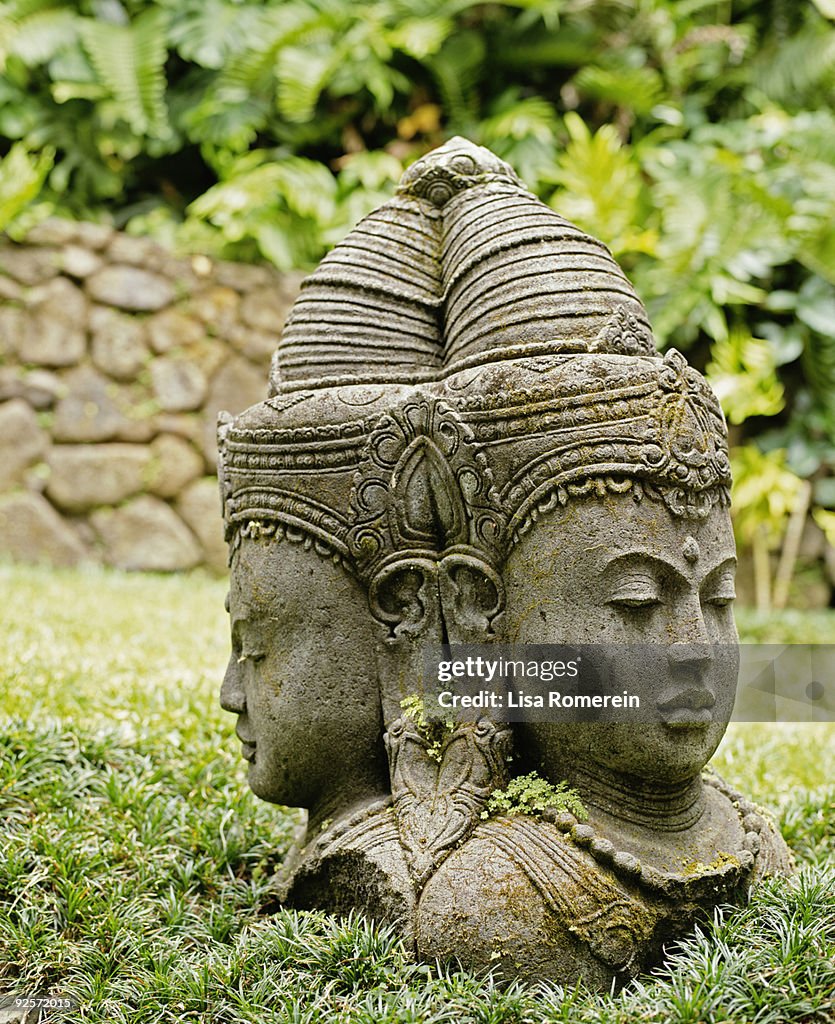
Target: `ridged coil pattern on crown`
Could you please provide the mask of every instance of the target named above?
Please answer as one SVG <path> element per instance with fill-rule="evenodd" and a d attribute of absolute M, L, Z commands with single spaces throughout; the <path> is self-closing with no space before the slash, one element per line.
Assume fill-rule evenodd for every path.
<path fill-rule="evenodd" d="M 583 349 L 591 348 L 611 323 L 614 309 L 635 317 L 637 331 L 646 337 L 645 353 L 652 353 L 651 329 L 645 311 L 628 279 L 605 247 L 525 191 L 497 187 L 462 191 L 443 209 L 443 268 L 445 360 L 447 364 L 490 350 L 511 346 L 557 341 Z"/>
<path fill-rule="evenodd" d="M 315 378 L 367 377 L 384 370 L 401 377 L 424 377 L 443 365 L 443 348 L 439 326 L 440 286 L 438 267 L 440 228 L 438 217 L 427 216 L 415 199 L 398 196 L 366 218 L 324 258 L 317 269 L 304 283 L 283 332 L 275 369 L 283 382 Z"/>
<path fill-rule="evenodd" d="M 272 394 L 306 384 L 358 381 L 416 382 L 432 379 L 451 365 L 496 351 L 533 345 L 557 351 L 595 351 L 636 355 L 655 353 L 647 314 L 627 278 L 604 245 L 574 226 L 528 192 L 510 167 L 493 154 L 462 139 L 454 139 L 407 169 L 395 198 L 364 219 L 322 262 L 306 281 L 290 315 L 273 362 Z"/>

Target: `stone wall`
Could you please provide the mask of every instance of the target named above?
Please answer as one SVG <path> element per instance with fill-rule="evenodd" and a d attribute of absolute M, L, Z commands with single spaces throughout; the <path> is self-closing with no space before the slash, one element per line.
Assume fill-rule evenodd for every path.
<path fill-rule="evenodd" d="M 269 360 L 301 279 L 263 267 L 213 261 L 201 256 L 182 261 L 147 240 L 128 237 L 102 225 L 47 220 L 32 231 L 23 245 L 0 239 L 0 557 L 70 566 L 88 560 L 126 569 L 173 571 L 203 564 L 222 572 L 226 562 L 216 478 L 215 420 L 220 408 L 236 412 L 265 397 Z"/>

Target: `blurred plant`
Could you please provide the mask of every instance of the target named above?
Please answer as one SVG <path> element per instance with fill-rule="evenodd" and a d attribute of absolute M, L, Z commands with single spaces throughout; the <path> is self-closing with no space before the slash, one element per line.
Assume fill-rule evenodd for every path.
<path fill-rule="evenodd" d="M 734 528 L 739 542 L 750 546 L 753 554 L 756 606 L 761 611 L 784 608 L 811 496 L 811 486 L 786 468 L 785 451 L 777 450 L 763 454 L 754 445 L 731 450 L 733 476 Z M 771 552 L 780 552 L 775 576 L 772 582 Z"/>
<path fill-rule="evenodd" d="M 17 143 L 9 151 L 5 158 L 0 161 L 0 231 L 7 229 L 14 221 L 17 215 L 28 206 L 39 193 L 45 178 L 53 165 L 54 151 L 46 147 L 38 156 L 29 155 L 24 145 Z"/>

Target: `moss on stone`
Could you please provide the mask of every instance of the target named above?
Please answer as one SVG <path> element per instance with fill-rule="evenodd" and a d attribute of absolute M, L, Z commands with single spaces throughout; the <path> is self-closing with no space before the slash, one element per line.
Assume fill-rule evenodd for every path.
<path fill-rule="evenodd" d="M 481 816 L 484 820 L 494 814 L 522 814 L 539 818 L 546 809 L 552 809 L 558 812 L 567 811 L 575 815 L 578 819 L 584 820 L 589 816 L 576 791 L 570 788 L 564 780 L 555 785 L 542 778 L 535 770 L 527 775 L 513 778 L 504 790 L 497 790 L 492 793 L 488 801 L 486 810 L 482 811 Z"/>

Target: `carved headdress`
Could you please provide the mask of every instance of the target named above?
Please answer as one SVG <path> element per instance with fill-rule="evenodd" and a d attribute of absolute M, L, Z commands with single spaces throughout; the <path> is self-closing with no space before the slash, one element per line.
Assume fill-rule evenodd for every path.
<path fill-rule="evenodd" d="M 500 571 L 509 548 L 539 513 L 582 494 L 630 491 L 665 503 L 674 515 L 705 516 L 716 502 L 727 503 L 730 478 L 724 419 L 713 392 L 677 351 L 657 355 L 644 307 L 607 249 L 529 194 L 510 167 L 486 150 L 457 138 L 408 169 L 394 198 L 360 223 L 323 261 L 302 287 L 273 360 L 269 398 L 220 427 L 220 477 L 228 540 L 252 529 L 295 531 L 341 559 L 367 587 L 371 612 L 387 628 L 392 655 L 382 696 L 394 777 L 404 774 L 401 701 L 426 641 L 489 641 L 504 602 Z M 501 765 L 484 756 L 485 771 L 456 782 L 457 810 L 450 805 L 412 863 L 419 882 L 461 833 L 459 826 L 500 779 Z M 471 733 L 461 733 L 472 764 L 473 744 L 492 745 Z"/>
<path fill-rule="evenodd" d="M 716 500 L 724 501 L 730 480 L 723 415 L 705 380 L 673 349 L 663 359 L 656 353 L 645 309 L 606 247 L 561 217 L 526 190 L 510 167 L 485 149 L 455 138 L 408 169 L 395 197 L 360 223 L 303 284 L 273 360 L 269 398 L 221 427 L 221 466 L 224 513 L 230 534 L 247 521 L 273 520 L 304 531 L 341 555 L 368 581 L 386 561 L 404 551 L 436 553 L 439 545 L 472 547 L 499 561 L 532 508 L 556 495 L 558 502 L 588 486 L 624 487 L 628 479 L 664 499 L 674 514 L 705 514 Z"/>

